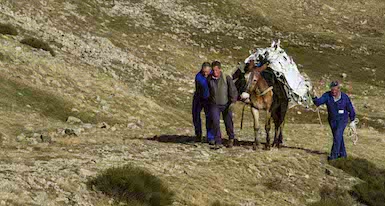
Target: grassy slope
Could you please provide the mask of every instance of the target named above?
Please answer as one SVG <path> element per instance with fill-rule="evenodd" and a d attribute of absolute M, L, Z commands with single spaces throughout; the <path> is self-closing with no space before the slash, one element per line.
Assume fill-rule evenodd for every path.
<path fill-rule="evenodd" d="M 124 138 L 141 134 L 189 134 L 191 91 L 193 87 L 191 80 L 202 61 L 218 59 L 224 62 L 226 72 L 230 72 L 237 62 L 245 58 L 250 48 L 268 46 L 271 39 L 281 37 L 283 46 L 320 89 L 325 87 L 320 82 L 338 78 L 343 71 L 348 74 L 347 82 L 352 85 L 351 92 L 360 117 L 366 116 L 377 119 L 384 119 L 384 106 L 380 103 L 385 93 L 385 73 L 381 72 L 385 63 L 384 52 L 384 17 L 381 13 L 385 7 L 385 2 L 377 0 L 362 1 L 314 1 L 292 0 L 283 2 L 250 0 L 244 1 L 171 1 L 178 6 L 175 11 L 192 12 L 210 17 L 207 23 L 202 20 L 200 29 L 190 19 L 163 10 L 154 3 L 145 5 L 141 11 L 150 16 L 152 26 L 134 25 L 143 21 L 133 16 L 122 15 L 110 16 L 106 12 L 113 7 L 108 3 L 94 0 L 72 2 L 75 9 L 71 13 L 63 6 L 65 1 L 49 1 L 48 7 L 39 1 L 24 0 L 15 2 L 5 1 L 15 11 L 23 10 L 27 16 L 42 11 L 55 28 L 80 36 L 86 33 L 107 38 L 117 47 L 125 49 L 140 59 L 148 66 L 139 72 L 131 70 L 124 72 L 119 69 L 126 65 L 115 64 L 112 68 L 123 77 L 118 81 L 67 52 L 60 51 L 56 61 L 46 53 L 40 53 L 18 43 L 20 37 L 27 35 L 40 35 L 39 31 L 25 30 L 23 23 L 17 22 L 21 34 L 17 37 L 1 36 L 2 45 L 9 45 L 0 49 L 3 72 L 0 84 L 1 116 L 5 117 L 0 126 L 6 128 L 3 132 L 12 136 L 24 131 L 32 132 L 64 126 L 63 122 L 68 115 L 78 116 L 88 122 L 127 123 L 127 118 L 139 118 L 152 126 L 142 131 L 123 134 Z M 326 155 L 310 155 L 300 148 L 297 154 L 291 150 L 267 152 L 260 151 L 255 155 L 243 152 L 241 148 L 222 156 L 218 155 L 207 163 L 197 163 L 200 177 L 188 178 L 180 175 L 175 178 L 159 172 L 177 190 L 182 183 L 185 189 L 176 197 L 183 204 L 201 205 L 211 201 L 210 196 L 195 190 L 199 188 L 218 199 L 224 198 L 226 202 L 244 202 L 247 198 L 264 205 L 269 198 L 272 204 L 303 204 L 318 198 L 319 181 L 326 184 L 338 180 L 342 185 L 351 186 L 345 174 L 338 171 L 335 179 L 324 176 L 324 165 L 317 165 Z M 329 135 L 327 127 L 318 128 L 314 125 L 295 125 L 299 123 L 317 123 L 315 114 L 303 111 L 301 116 L 294 110 L 287 116 L 290 123 L 286 128 L 289 145 L 316 151 L 328 152 L 331 145 L 324 136 Z M 348 151 L 354 156 L 361 156 L 384 168 L 382 155 L 377 152 L 383 148 L 379 133 L 364 130 L 363 139 L 357 147 L 348 144 Z M 165 77 L 156 76 L 146 82 L 140 81 L 147 73 L 159 72 L 158 67 L 176 78 L 164 81 Z M 97 95 L 107 100 L 113 111 L 96 113 L 102 106 L 95 100 Z M 252 167 L 250 173 L 249 161 L 260 167 L 271 164 L 262 174 L 267 174 L 265 178 L 258 177 Z M 231 191 L 239 191 L 230 195 L 222 191 L 213 195 L 211 185 L 218 188 L 229 187 Z M 234 160 L 242 164 L 237 171 L 230 169 L 233 165 L 232 159 L 237 152 L 243 155 Z M 322 43 L 344 47 L 344 51 L 322 48 Z M 291 183 L 307 191 L 305 196 L 292 188 Z M 257 30 L 262 26 L 272 28 L 274 34 Z M 166 162 L 174 162 L 173 154 L 164 154 Z M 304 156 L 294 158 L 292 166 L 285 161 L 293 155 Z M 235 124 L 239 125 L 240 105 L 237 109 Z M 317 133 L 317 141 L 307 141 L 313 133 Z M 182 153 L 177 163 L 186 167 Z M 249 140 L 252 130 L 246 129 L 244 136 Z M 249 114 L 246 118 L 246 128 L 251 128 Z M 18 46 L 22 47 L 23 55 L 13 49 Z M 51 40 L 55 50 L 59 49 L 60 45 Z M 215 20 L 224 21 L 227 25 L 217 25 Z M 234 173 L 250 181 L 240 181 Z M 359 51 L 366 46 L 369 55 Z M 295 178 L 284 179 L 294 171 Z M 80 114 L 72 112 L 73 107 L 80 109 Z M 177 145 L 167 146 L 162 144 L 161 148 L 180 147 Z M 210 28 L 219 28 L 209 33 L 203 33 Z M 53 85 L 52 80 L 58 81 L 62 86 Z M 4 20 L 13 22 L 11 17 L 4 16 Z M 112 92 L 115 96 L 113 100 L 107 99 Z M 381 127 L 369 121 L 367 125 Z M 213 177 L 217 181 L 208 180 L 207 175 Z M 66 19 L 56 17 L 65 14 Z M 124 91 L 115 91 L 118 86 Z M 312 181 L 308 180 L 306 174 L 310 175 Z M 297 167 L 306 169 L 303 173 Z M 283 183 L 277 185 L 276 179 Z M 42 76 L 36 79 L 30 76 Z M 212 167 L 210 172 L 205 167 Z M 136 79 L 132 80 L 132 72 Z M 187 179 L 191 185 L 186 185 Z"/>

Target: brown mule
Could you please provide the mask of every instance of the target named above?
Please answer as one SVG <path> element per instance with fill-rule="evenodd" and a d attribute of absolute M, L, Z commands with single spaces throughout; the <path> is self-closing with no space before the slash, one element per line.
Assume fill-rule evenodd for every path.
<path fill-rule="evenodd" d="M 253 149 L 257 148 L 259 144 L 258 134 L 260 129 L 259 118 L 259 110 L 266 110 L 266 119 L 265 123 L 266 139 L 265 149 L 270 149 L 270 138 L 269 134 L 271 127 L 271 120 L 274 119 L 275 128 L 275 132 L 274 141 L 272 146 L 278 145 L 277 146 L 279 149 L 281 147 L 282 139 L 282 133 L 284 122 L 285 117 L 288 106 L 288 101 L 284 90 L 281 83 L 278 81 L 273 81 L 273 86 L 269 86 L 267 82 L 262 76 L 260 72 L 253 70 L 245 75 L 247 82 L 246 91 L 251 96 L 249 97 L 250 101 L 252 116 L 253 114 L 254 126 L 255 140 L 253 144 Z"/>

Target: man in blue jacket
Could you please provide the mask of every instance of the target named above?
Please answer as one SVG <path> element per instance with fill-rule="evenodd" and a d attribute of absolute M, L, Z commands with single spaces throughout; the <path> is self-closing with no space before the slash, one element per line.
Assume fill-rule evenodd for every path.
<path fill-rule="evenodd" d="M 202 134 L 201 117 L 200 115 L 203 108 L 206 117 L 206 121 L 207 141 L 209 142 L 215 139 L 210 128 L 209 108 L 208 106 L 209 90 L 207 77 L 208 77 L 211 71 L 211 66 L 209 62 L 203 62 L 200 72 L 197 73 L 195 79 L 195 86 L 196 90 L 194 94 L 193 101 L 192 112 L 193 120 L 195 131 L 195 136 L 196 134 L 195 141 L 198 142 L 202 141 Z"/>
<path fill-rule="evenodd" d="M 330 155 L 327 160 L 331 160 L 339 158 L 346 158 L 347 156 L 344 143 L 343 134 L 346 127 L 350 118 L 350 127 L 355 127 L 355 121 L 354 123 L 355 115 L 355 111 L 350 99 L 346 94 L 340 91 L 340 87 L 339 82 L 335 81 L 330 83 L 330 91 L 325 93 L 319 98 L 316 97 L 312 99 L 314 103 L 317 107 L 323 104 L 327 104 L 328 115 L 328 119 L 333 135 L 333 144 Z"/>

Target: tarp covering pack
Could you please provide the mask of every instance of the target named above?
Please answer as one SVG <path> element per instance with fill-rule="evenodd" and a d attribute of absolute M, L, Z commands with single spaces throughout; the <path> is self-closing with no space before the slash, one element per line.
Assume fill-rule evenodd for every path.
<path fill-rule="evenodd" d="M 269 66 L 274 72 L 277 78 L 289 88 L 287 92 L 291 103 L 294 103 L 308 107 L 312 104 L 311 98 L 309 96 L 310 91 L 312 90 L 312 86 L 309 78 L 305 75 L 301 75 L 292 57 L 288 56 L 286 52 L 280 47 L 280 42 L 279 39 L 276 43 L 274 40 L 270 47 L 266 48 L 258 48 L 250 52 L 252 54 L 247 58 L 245 60 L 245 64 L 253 60 L 257 63 L 262 59 L 269 62 Z"/>

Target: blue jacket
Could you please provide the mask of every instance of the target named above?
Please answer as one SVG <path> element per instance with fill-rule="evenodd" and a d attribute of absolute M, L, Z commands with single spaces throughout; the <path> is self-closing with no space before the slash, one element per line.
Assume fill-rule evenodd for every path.
<path fill-rule="evenodd" d="M 209 94 L 209 90 L 207 78 L 200 72 L 199 71 L 196 75 L 195 80 L 195 93 L 194 95 L 201 100 L 208 100 Z"/>
<path fill-rule="evenodd" d="M 329 91 L 325 93 L 319 98 L 316 97 L 312 99 L 314 103 L 317 107 L 323 104 L 327 104 L 328 115 L 328 119 L 329 121 L 336 120 L 342 120 L 346 123 L 348 122 L 348 118 L 352 121 L 354 121 L 355 117 L 355 111 L 350 99 L 345 93 L 341 92 L 341 99 L 336 102 L 335 102 L 333 97 Z"/>

